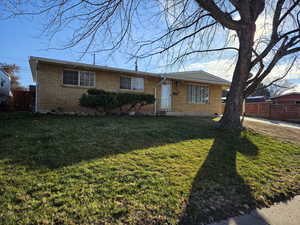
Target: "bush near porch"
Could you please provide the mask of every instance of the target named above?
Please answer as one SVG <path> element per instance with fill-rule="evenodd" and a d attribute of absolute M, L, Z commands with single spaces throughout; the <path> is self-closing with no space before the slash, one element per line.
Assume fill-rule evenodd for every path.
<path fill-rule="evenodd" d="M 238 136 L 218 130 L 213 126 L 214 122 L 209 118 L 177 117 L 88 117 L 18 114 L 8 114 L 0 113 L 0 224 L 148 224 L 194 224 L 205 223 L 248 212 L 256 206 L 269 206 L 275 201 L 287 199 L 300 193 L 300 147 L 290 143 L 278 141 L 251 131 L 244 131 Z"/>
<path fill-rule="evenodd" d="M 121 114 L 123 107 L 127 106 L 127 112 L 134 108 L 138 105 L 138 111 L 144 106 L 150 104 L 154 104 L 155 100 L 154 95 L 149 94 L 137 93 L 133 93 L 111 92 L 98 89 L 88 89 L 87 93 L 84 93 L 81 97 L 79 101 L 81 106 L 87 107 L 102 111 L 106 113 L 110 113 L 113 110 L 118 108 Z"/>

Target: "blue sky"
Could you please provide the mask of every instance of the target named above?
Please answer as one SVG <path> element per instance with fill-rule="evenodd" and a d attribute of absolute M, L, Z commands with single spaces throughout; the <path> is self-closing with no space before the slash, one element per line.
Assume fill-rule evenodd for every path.
<path fill-rule="evenodd" d="M 18 18 L 9 20 L 0 20 L 0 28 L 6 31 L 0 35 L 0 62 L 11 64 L 15 64 L 21 67 L 19 74 L 20 80 L 23 85 L 26 86 L 33 83 L 31 76 L 31 73 L 28 61 L 29 57 L 32 56 L 44 57 L 72 61 L 79 61 L 92 64 L 93 60 L 92 54 L 88 54 L 81 58 L 79 52 L 83 50 L 78 46 L 73 49 L 61 50 L 53 50 L 48 48 L 50 42 L 49 41 L 47 36 L 41 35 L 41 25 L 37 19 L 34 20 L 22 17 Z M 128 56 L 121 53 L 117 53 L 107 59 L 104 55 L 108 53 L 96 53 L 96 64 L 129 69 L 134 69 L 134 61 L 128 62 Z M 139 61 L 139 70 L 155 72 L 163 72 L 168 69 L 157 66 L 156 62 L 152 62 L 146 59 L 147 60 Z M 59 46 L 62 44 L 57 41 L 50 46 L 55 47 Z M 60 38 L 68 35 L 67 32 L 58 34 Z M 191 63 L 196 61 L 194 58 Z M 207 61 L 206 59 L 201 61 Z"/>
<path fill-rule="evenodd" d="M 51 58 L 74 61 L 79 61 L 87 63 L 92 63 L 92 54 L 87 54 L 81 60 L 79 57 L 82 50 L 79 46 L 73 49 L 61 50 L 51 50 L 47 49 L 49 45 L 48 39 L 45 35 L 41 35 L 41 24 L 40 22 L 41 18 L 29 18 L 19 17 L 19 18 L 8 20 L 0 20 L 0 26 L 2 31 L 6 31 L 0 35 L 0 62 L 19 65 L 22 68 L 18 75 L 19 75 L 22 85 L 26 86 L 32 83 L 31 73 L 28 62 L 29 56 L 35 56 Z M 219 76 L 226 78 L 230 80 L 233 68 L 233 66 L 229 67 L 230 61 L 230 53 L 229 55 L 225 53 L 222 58 L 210 57 L 196 57 L 191 59 L 183 66 L 178 66 L 179 70 L 197 70 L 201 69 Z M 132 61 L 128 62 L 128 56 L 118 52 L 108 59 L 105 56 L 106 53 L 96 55 L 96 64 L 116 67 L 130 69 L 134 69 L 134 62 Z M 147 59 L 139 62 L 139 70 L 153 72 L 166 72 L 171 70 Z M 59 46 L 60 42 L 57 40 L 64 40 L 68 35 L 67 31 L 59 33 L 59 37 L 52 43 L 52 47 Z M 300 85 L 300 70 L 294 70 L 291 81 Z"/>
<path fill-rule="evenodd" d="M 290 79 L 291 82 L 298 84 L 300 84 L 300 79 Z M 300 72 L 300 71 L 299 70 L 299 72 Z"/>
<path fill-rule="evenodd" d="M 88 54 L 81 59 L 79 53 L 80 49 L 76 48 L 71 50 L 48 50 L 49 41 L 47 37 L 41 35 L 40 25 L 38 21 L 21 18 L 16 19 L 8 20 L 0 20 L 0 26 L 2 31 L 6 31 L 0 34 L 0 62 L 19 65 L 22 68 L 18 75 L 19 75 L 22 84 L 26 86 L 33 83 L 32 81 L 30 68 L 28 62 L 29 56 L 35 56 L 51 58 L 74 61 L 79 61 L 91 64 L 93 59 L 91 54 Z M 96 57 L 96 64 L 119 67 L 133 69 L 135 64 L 132 61 L 129 65 L 126 58 L 119 55 L 116 55 L 109 61 L 98 55 Z"/>

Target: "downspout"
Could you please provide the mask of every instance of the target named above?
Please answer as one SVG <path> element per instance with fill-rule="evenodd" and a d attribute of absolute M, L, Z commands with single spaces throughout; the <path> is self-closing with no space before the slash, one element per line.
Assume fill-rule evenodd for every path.
<path fill-rule="evenodd" d="M 155 91 L 154 95 L 155 97 L 154 110 L 155 116 L 157 113 L 157 99 L 156 101 L 157 93 L 157 86 L 160 85 L 161 85 L 161 83 L 165 81 L 167 78 L 162 76 L 161 75 L 161 80 L 157 83 L 154 89 L 154 93 Z"/>

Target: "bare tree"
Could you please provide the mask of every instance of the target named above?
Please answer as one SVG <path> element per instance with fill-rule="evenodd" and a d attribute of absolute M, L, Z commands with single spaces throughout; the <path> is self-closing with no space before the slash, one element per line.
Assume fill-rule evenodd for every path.
<path fill-rule="evenodd" d="M 19 79 L 19 78 L 16 73 L 20 71 L 20 67 L 15 64 L 0 63 L 0 67 L 3 68 L 6 73 L 10 76 L 11 80 L 11 89 L 14 90 L 21 90 L 25 88 L 20 84 Z"/>
<path fill-rule="evenodd" d="M 72 34 L 70 39 L 60 49 L 71 48 L 80 44 L 84 44 L 83 54 L 90 51 L 108 51 L 112 52 L 126 46 L 133 58 L 164 57 L 168 63 L 179 63 L 195 55 L 222 51 L 232 51 L 232 58 L 237 57 L 232 82 L 225 109 L 224 115 L 219 123 L 221 127 L 229 129 L 241 129 L 240 115 L 242 110 L 242 103 L 270 73 L 279 62 L 289 64 L 291 68 L 297 60 L 300 49 L 300 0 L 171 0 L 149 1 L 127 0 L 46 0 L 42 1 L 24 0 L 10 0 L 0 4 L 4 13 L 2 17 L 8 17 L 21 15 L 36 16 L 42 16 L 45 21 L 44 30 L 52 38 L 62 30 L 70 30 Z M 258 33 L 257 22 L 262 18 L 266 32 L 259 37 L 254 36 Z M 233 44 L 235 40 L 238 42 L 237 46 Z M 139 31 L 143 27 L 143 32 Z"/>
<path fill-rule="evenodd" d="M 271 97 L 270 96 L 270 92 L 268 87 L 262 83 L 260 83 L 256 89 L 251 95 L 252 96 L 263 96 L 267 98 Z"/>
<path fill-rule="evenodd" d="M 285 92 L 293 89 L 297 86 L 296 85 L 292 83 L 287 80 L 280 80 L 271 85 L 268 89 L 270 93 L 271 97 L 275 97 L 279 96 Z"/>

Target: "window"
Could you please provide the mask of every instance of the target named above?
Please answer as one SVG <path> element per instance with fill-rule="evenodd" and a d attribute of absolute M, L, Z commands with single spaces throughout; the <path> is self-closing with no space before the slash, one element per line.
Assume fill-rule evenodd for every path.
<path fill-rule="evenodd" d="M 80 71 L 80 86 L 95 86 L 95 76 L 93 72 L 84 71 Z"/>
<path fill-rule="evenodd" d="M 121 77 L 120 80 L 120 89 L 131 89 L 131 78 L 127 77 Z"/>
<path fill-rule="evenodd" d="M 296 104 L 300 104 L 300 101 L 296 101 Z"/>
<path fill-rule="evenodd" d="M 72 85 L 78 85 L 78 71 L 76 71 L 64 70 L 63 75 L 63 84 Z"/>
<path fill-rule="evenodd" d="M 201 103 L 208 104 L 209 100 L 209 88 L 205 86 L 193 85 L 188 85 L 188 103 L 193 104 L 197 104 Z"/>
<path fill-rule="evenodd" d="M 135 90 L 144 90 L 144 78 L 139 78 L 129 77 L 121 76 L 120 79 L 120 89 Z"/>
<path fill-rule="evenodd" d="M 80 86 L 93 87 L 95 86 L 95 74 L 94 72 L 84 71 L 68 70 L 64 70 L 63 75 L 63 84 L 70 85 Z"/>

